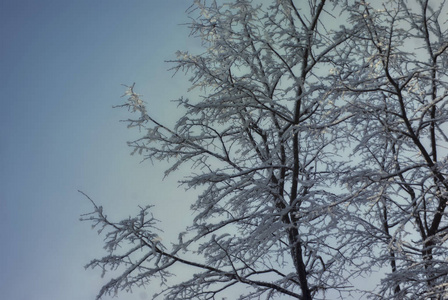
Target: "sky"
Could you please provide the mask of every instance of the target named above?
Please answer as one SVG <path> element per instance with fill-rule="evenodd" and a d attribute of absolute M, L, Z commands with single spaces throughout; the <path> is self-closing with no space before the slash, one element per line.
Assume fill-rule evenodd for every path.
<path fill-rule="evenodd" d="M 135 92 L 142 94 L 150 114 L 157 119 L 169 122 L 173 121 L 182 114 L 171 101 L 186 95 L 189 85 L 188 76 L 181 74 L 174 76 L 166 60 L 174 59 L 176 50 L 200 51 L 200 42 L 189 37 L 188 18 L 186 11 L 192 1 L 178 0 L 153 1 L 149 0 L 0 0 L 0 192 L 0 298 L 16 300 L 93 300 L 102 286 L 111 277 L 101 278 L 101 270 L 83 269 L 90 260 L 104 256 L 102 237 L 86 222 L 79 222 L 80 215 L 93 211 L 91 203 L 78 190 L 84 192 L 98 204 L 104 206 L 106 214 L 116 221 L 138 213 L 138 205 L 154 204 L 153 214 L 161 221 L 164 241 L 174 240 L 192 217 L 188 207 L 195 194 L 178 187 L 176 174 L 163 178 L 167 163 L 142 162 L 142 157 L 130 155 L 131 151 L 126 142 L 141 136 L 137 130 L 128 130 L 122 120 L 132 116 L 126 110 L 111 108 L 125 101 L 123 84 L 130 85 L 136 83 Z M 135 290 L 133 294 L 121 293 L 114 300 L 140 300 L 151 299 L 155 291 L 151 286 L 143 290 Z"/>
<path fill-rule="evenodd" d="M 124 84 L 136 83 L 136 91 L 142 95 L 154 116 L 168 120 L 177 116 L 176 105 L 169 101 L 186 94 L 189 79 L 180 73 L 172 78 L 171 64 L 164 61 L 175 58 L 176 50 L 198 49 L 200 45 L 198 41 L 188 37 L 189 29 L 182 24 L 188 21 L 186 11 L 191 1 L 179 0 L 154 1 L 146 0 L 82 0 L 72 1 L 50 0 L 2 0 L 0 4 L 0 89 L 1 95 L 0 122 L 0 294 L 3 299 L 26 300 L 67 300 L 94 299 L 105 279 L 100 279 L 100 270 L 85 270 L 84 266 L 92 259 L 105 255 L 102 240 L 87 222 L 79 222 L 80 214 L 92 212 L 92 205 L 77 190 L 81 190 L 99 204 L 104 206 L 107 214 L 117 220 L 138 212 L 138 205 L 155 204 L 155 215 L 165 223 L 165 234 L 170 236 L 183 227 L 183 218 L 189 218 L 186 201 L 178 201 L 191 195 L 177 188 L 176 177 L 163 179 L 163 171 L 166 165 L 141 162 L 141 157 L 132 156 L 126 142 L 139 136 L 138 132 L 127 129 L 126 124 L 118 122 L 131 116 L 127 111 L 111 108 L 123 102 Z M 129 294 L 121 293 L 116 300 L 151 299 L 152 291 L 148 289 Z"/>

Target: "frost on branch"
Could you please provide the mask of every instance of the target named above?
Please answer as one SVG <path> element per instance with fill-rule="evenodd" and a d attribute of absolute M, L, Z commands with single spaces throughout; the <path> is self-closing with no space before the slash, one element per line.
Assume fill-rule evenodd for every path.
<path fill-rule="evenodd" d="M 359 219 L 350 230 L 353 246 L 366 251 L 361 257 L 373 267 L 389 268 L 389 273 L 382 280 L 375 298 L 382 299 L 445 299 L 447 294 L 445 283 L 448 279 L 448 258 L 445 239 L 447 227 L 446 213 L 448 180 L 446 163 L 448 140 L 445 133 L 448 119 L 447 103 L 448 87 L 445 52 L 448 39 L 447 25 L 442 20 L 442 11 L 446 14 L 446 2 L 430 1 L 391 1 L 378 5 L 360 2 L 352 11 L 352 20 L 360 31 L 347 44 L 339 63 L 337 79 L 347 101 L 346 109 L 354 116 L 348 120 L 346 133 L 353 146 L 352 157 L 357 159 L 350 173 L 342 179 L 356 191 L 356 204 L 350 207 L 359 215 Z"/>
<path fill-rule="evenodd" d="M 98 233 L 104 235 L 105 244 L 104 248 L 108 254 L 104 257 L 100 259 L 95 259 L 85 266 L 87 268 L 98 268 L 102 270 L 102 276 L 105 276 L 106 272 L 117 270 L 123 273 L 119 276 L 112 279 L 103 287 L 97 297 L 98 300 L 105 295 L 116 295 L 118 291 L 126 290 L 131 291 L 133 286 L 144 286 L 154 277 L 159 277 L 164 283 L 171 274 L 165 268 L 171 263 L 161 255 L 165 249 L 161 242 L 159 235 L 161 230 L 155 226 L 159 222 L 154 218 L 150 212 L 151 206 L 140 208 L 139 214 L 135 217 L 122 220 L 118 222 L 113 222 L 105 215 L 101 206 L 97 206 L 87 195 L 80 191 L 83 195 L 89 199 L 95 208 L 93 212 L 82 215 L 81 220 L 88 221 L 93 223 L 92 228 L 98 228 Z M 152 268 L 147 264 L 153 264 Z"/>
<path fill-rule="evenodd" d="M 254 1 L 238 0 L 233 2 L 195 1 L 191 9 L 191 33 L 202 40 L 205 52 L 198 54 L 178 51 L 173 70 L 190 74 L 191 87 L 202 94 L 194 99 L 179 98 L 177 107 L 185 112 L 174 126 L 166 126 L 162 116 L 153 115 L 133 86 L 127 86 L 125 103 L 120 106 L 126 108 L 134 118 L 126 120 L 129 127 L 138 127 L 144 134 L 128 144 L 146 159 L 167 161 L 171 164 L 164 175 L 176 172 L 184 175 L 180 182 L 185 188 L 198 190 L 197 199 L 191 199 L 194 220 L 179 236 L 179 242 L 165 248 L 157 236 L 149 209 L 143 209 L 139 216 L 115 223 L 108 220 L 96 205 L 92 220 L 106 235 L 106 250 L 113 254 L 89 264 L 107 270 L 123 267 L 119 276 L 104 287 L 102 294 L 146 284 L 157 276 L 166 284 L 159 295 L 167 299 L 214 299 L 236 293 L 240 299 L 272 299 L 290 296 L 297 299 L 345 298 L 402 299 L 445 299 L 448 274 L 446 245 L 448 228 L 446 212 L 448 183 L 447 179 L 448 131 L 446 54 L 448 38 L 446 24 L 440 21 L 445 4 L 434 1 L 381 1 L 370 4 L 362 1 L 275 1 L 262 5 Z M 180 264 L 191 268 L 191 276 L 179 283 L 167 278 L 173 266 Z M 359 276 L 371 276 L 377 272 L 382 276 L 377 285 L 363 290 L 354 284 Z"/>
<path fill-rule="evenodd" d="M 180 99 L 178 103 L 185 112 L 172 129 L 152 115 L 132 86 L 127 87 L 125 107 L 137 117 L 127 120 L 129 127 L 138 127 L 145 132 L 141 138 L 128 144 L 147 159 L 166 160 L 172 164 L 166 174 L 185 168 L 190 170 L 181 183 L 187 188 L 198 188 L 202 191 L 192 205 L 195 217 L 179 244 L 173 246 L 172 252 L 158 252 L 165 260 L 192 266 L 195 273 L 191 279 L 177 285 L 169 285 L 162 294 L 167 299 L 212 299 L 233 289 L 240 290 L 240 299 L 274 298 L 283 295 L 306 299 L 314 295 L 343 286 L 346 281 L 344 270 L 344 237 L 336 236 L 338 215 L 345 213 L 336 205 L 337 193 L 332 190 L 337 180 L 337 174 L 332 172 L 340 165 L 335 156 L 338 133 L 329 129 L 337 125 L 347 116 L 331 99 L 331 78 L 317 77 L 317 73 L 330 68 L 337 49 L 347 37 L 343 34 L 327 30 L 320 21 L 323 17 L 332 17 L 324 8 L 326 2 L 308 3 L 300 13 L 293 3 L 285 3 L 280 6 L 256 6 L 249 1 L 221 4 L 196 1 L 193 7 L 192 34 L 200 36 L 207 50 L 198 56 L 179 51 L 174 70 L 189 71 L 193 88 L 199 88 L 203 96 L 195 100 Z M 189 260 L 180 255 L 185 251 L 187 256 L 196 255 L 197 260 Z M 136 269 L 122 277 L 128 277 L 144 269 Z"/>

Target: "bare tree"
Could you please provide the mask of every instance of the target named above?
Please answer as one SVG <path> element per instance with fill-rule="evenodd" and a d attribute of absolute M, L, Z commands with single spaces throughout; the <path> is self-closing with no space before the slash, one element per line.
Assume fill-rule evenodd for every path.
<path fill-rule="evenodd" d="M 201 91 L 202 96 L 195 99 L 179 98 L 178 103 L 185 113 L 172 128 L 149 113 L 146 104 L 131 86 L 127 87 L 125 107 L 136 114 L 136 118 L 127 120 L 130 127 L 139 127 L 146 134 L 129 145 L 147 159 L 173 162 L 166 174 L 187 168 L 192 171 L 180 182 L 187 188 L 198 188 L 202 191 L 192 204 L 195 220 L 179 236 L 179 242 L 168 248 L 158 237 L 157 221 L 150 212 L 151 206 L 143 208 L 138 216 L 117 222 L 111 221 L 93 201 L 95 211 L 82 217 L 95 223 L 106 235 L 107 256 L 92 261 L 88 267 L 100 267 L 104 271 L 119 269 L 121 274 L 103 287 L 97 298 L 147 284 L 154 278 L 160 278 L 165 288 L 158 296 L 168 299 L 216 299 L 241 286 L 239 299 L 272 299 L 284 296 L 300 299 L 345 298 L 354 292 L 381 299 L 442 299 L 447 295 L 446 207 L 447 203 L 446 126 L 446 65 L 447 33 L 441 20 L 444 4 L 422 0 L 411 1 L 399 0 L 370 4 L 360 1 L 308 1 L 278 0 L 268 4 L 258 4 L 254 1 L 238 0 L 227 3 L 196 0 L 191 8 L 191 32 L 202 40 L 205 50 L 199 56 L 179 51 L 173 70 L 191 73 L 192 87 Z M 385 276 L 378 287 L 365 291 L 351 284 L 351 279 L 361 275 L 370 275 L 375 269 Z M 182 264 L 193 269 L 191 278 L 179 283 L 170 282 L 172 265 Z"/>
<path fill-rule="evenodd" d="M 445 299 L 447 294 L 448 271 L 446 241 L 447 222 L 446 217 L 447 193 L 447 152 L 448 140 L 445 132 L 448 115 L 447 108 L 447 74 L 446 70 L 448 39 L 446 23 L 442 13 L 446 16 L 445 2 L 423 0 L 419 1 L 391 1 L 375 6 L 361 2 L 351 8 L 352 20 L 360 30 L 348 43 L 341 56 L 337 69 L 341 90 L 345 90 L 347 97 L 347 109 L 354 115 L 347 124 L 347 137 L 353 142 L 355 163 L 345 180 L 355 189 L 358 197 L 351 209 L 367 221 L 358 223 L 358 230 L 351 231 L 356 237 L 352 241 L 364 241 L 366 251 L 363 255 L 368 267 L 386 264 L 390 266 L 375 297 L 382 299 Z"/>
<path fill-rule="evenodd" d="M 188 187 L 204 186 L 192 208 L 197 213 L 193 223 L 182 235 L 183 239 L 169 251 L 154 237 L 152 217 L 146 220 L 147 207 L 136 218 L 114 223 L 108 220 L 99 208 L 89 217 L 110 231 L 107 235 L 108 257 L 90 262 L 90 266 L 105 269 L 121 265 L 128 266 L 122 276 L 114 279 L 102 289 L 99 296 L 135 285 L 146 284 L 152 276 L 167 277 L 171 264 L 182 263 L 194 267 L 197 272 L 190 280 L 167 288 L 164 292 L 166 299 L 213 299 L 235 285 L 249 286 L 248 293 L 241 293 L 241 299 L 271 298 L 283 294 L 299 299 L 310 299 L 319 292 L 342 287 L 345 283 L 343 272 L 343 242 L 337 234 L 338 206 L 329 207 L 337 197 L 331 190 L 337 179 L 338 160 L 334 158 L 334 142 L 338 136 L 325 130 L 337 123 L 341 114 L 329 98 L 331 83 L 319 74 L 328 70 L 336 48 L 346 39 L 346 35 L 326 28 L 320 20 L 327 18 L 337 21 L 328 11 L 335 7 L 325 1 L 311 1 L 299 7 L 292 1 L 278 1 L 269 6 L 257 6 L 249 1 L 242 0 L 221 5 L 196 1 L 192 10 L 199 16 L 191 22 L 193 34 L 199 35 L 208 50 L 198 56 L 179 51 L 175 69 L 192 72 L 192 86 L 203 89 L 204 97 L 195 100 L 179 99 L 179 105 L 185 109 L 185 114 L 172 129 L 148 114 L 146 107 L 131 85 L 127 91 L 128 101 L 123 106 L 140 115 L 137 119 L 128 120 L 130 127 L 138 126 L 145 129 L 147 134 L 130 145 L 150 159 L 175 161 L 167 174 L 186 164 L 194 170 L 182 183 Z M 184 259 L 181 252 L 193 250 L 203 257 L 196 260 Z M 117 247 L 126 241 L 136 245 L 130 249 Z"/>

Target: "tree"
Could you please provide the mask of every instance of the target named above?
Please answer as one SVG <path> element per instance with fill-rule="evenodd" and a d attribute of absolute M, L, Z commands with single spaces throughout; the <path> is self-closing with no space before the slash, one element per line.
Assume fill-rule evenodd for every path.
<path fill-rule="evenodd" d="M 389 264 L 391 272 L 385 276 L 378 298 L 417 299 L 444 299 L 447 295 L 447 272 L 446 231 L 447 179 L 446 148 L 448 140 L 445 134 L 447 118 L 446 101 L 447 92 L 446 51 L 448 45 L 446 24 L 441 19 L 442 12 L 446 14 L 445 2 L 426 1 L 390 1 L 377 8 L 361 2 L 357 10 L 353 10 L 352 19 L 362 30 L 348 42 L 344 50 L 352 59 L 347 61 L 343 55 L 337 71 L 341 86 L 348 94 L 347 108 L 353 115 L 347 128 L 350 139 L 356 141 L 354 151 L 363 163 L 357 163 L 347 180 L 351 186 L 357 186 L 358 200 L 364 210 L 369 202 L 372 207 L 362 213 L 369 219 L 358 233 L 369 250 L 372 264 Z M 372 247 L 380 247 L 380 251 L 372 251 Z"/>
<path fill-rule="evenodd" d="M 187 166 L 193 171 L 181 182 L 186 188 L 198 188 L 202 191 L 192 206 L 196 218 L 170 250 L 158 237 L 157 220 L 152 216 L 150 206 L 143 208 L 138 216 L 117 222 L 110 221 L 92 200 L 95 210 L 83 217 L 106 232 L 106 257 L 94 260 L 87 266 L 104 270 L 122 268 L 122 273 L 103 287 L 97 297 L 147 284 L 154 278 L 160 278 L 166 287 L 159 295 L 169 299 L 217 299 L 232 288 L 244 286 L 239 299 L 272 299 L 284 296 L 301 299 L 346 297 L 355 291 L 383 299 L 443 299 L 447 281 L 446 257 L 446 162 L 443 151 L 448 140 L 442 130 L 447 118 L 445 69 L 447 41 L 439 19 L 443 6 L 434 10 L 428 1 L 388 1 L 377 7 L 358 1 L 350 2 L 277 0 L 268 5 L 245 0 L 222 3 L 196 0 L 192 8 L 192 32 L 203 40 L 205 52 L 199 55 L 178 52 L 174 70 L 192 73 L 192 88 L 200 89 L 203 96 L 193 100 L 182 98 L 177 102 L 186 112 L 171 129 L 148 113 L 146 105 L 132 86 L 127 87 L 127 102 L 121 106 L 138 115 L 128 120 L 129 126 L 142 128 L 146 134 L 129 145 L 148 159 L 174 162 L 165 175 Z M 349 283 L 352 278 L 389 266 L 383 281 L 375 290 L 361 291 Z M 170 269 L 175 264 L 186 264 L 195 272 L 190 279 L 180 283 L 169 284 Z M 414 41 L 422 41 L 424 51 L 413 45 Z"/>

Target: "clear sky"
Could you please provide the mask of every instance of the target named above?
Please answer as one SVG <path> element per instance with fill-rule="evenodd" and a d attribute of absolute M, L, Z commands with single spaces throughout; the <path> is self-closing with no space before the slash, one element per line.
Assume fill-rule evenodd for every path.
<path fill-rule="evenodd" d="M 76 191 L 80 189 L 105 208 L 107 214 L 116 220 L 138 213 L 138 205 L 155 204 L 154 215 L 162 221 L 165 241 L 176 238 L 176 233 L 183 228 L 191 217 L 188 208 L 194 194 L 178 189 L 175 176 L 162 180 L 166 164 L 142 162 L 140 156 L 132 156 L 125 142 L 140 136 L 136 130 L 129 130 L 119 120 L 128 118 L 130 113 L 111 107 L 123 103 L 124 84 L 136 83 L 136 91 L 143 95 L 152 116 L 164 121 L 176 118 L 180 113 L 170 101 L 184 95 L 189 85 L 188 78 L 181 73 L 172 78 L 171 65 L 163 61 L 175 58 L 176 50 L 198 50 L 200 42 L 188 37 L 189 29 L 181 24 L 189 21 L 186 11 L 192 0 L 0 0 L 0 233 L 0 298 L 11 300 L 93 300 L 105 280 L 100 278 L 101 270 L 85 270 L 83 266 L 93 259 L 104 255 L 102 238 L 87 223 L 79 221 L 80 214 L 92 211 L 91 203 Z M 117 300 L 140 300 L 151 299 L 154 291 L 149 287 L 131 294 L 119 293 Z"/>
<path fill-rule="evenodd" d="M 138 211 L 137 205 L 153 203 L 162 208 L 176 208 L 175 212 L 185 212 L 177 200 L 186 193 L 172 188 L 177 178 L 168 178 L 162 182 L 163 165 L 140 163 L 141 157 L 130 155 L 126 142 L 139 134 L 128 130 L 119 120 L 129 117 L 128 112 L 111 107 L 121 103 L 124 89 L 121 85 L 136 82 L 136 90 L 143 95 L 156 116 L 165 119 L 174 116 L 175 105 L 168 101 L 182 96 L 188 85 L 187 78 L 181 74 L 171 78 L 170 65 L 163 61 L 175 58 L 175 51 L 198 47 L 198 42 L 188 38 L 189 28 L 178 25 L 188 20 L 185 11 L 191 1 L 179 0 L 154 1 L 148 0 L 1 0 L 0 5 L 0 89 L 1 95 L 0 120 L 0 298 L 15 300 L 67 300 L 94 299 L 102 284 L 99 270 L 84 270 L 83 266 L 92 259 L 103 255 L 102 242 L 90 225 L 79 221 L 80 214 L 92 211 L 90 204 L 77 190 L 82 190 L 105 208 L 110 216 L 125 217 Z M 151 299 L 152 290 L 131 294 L 121 293 L 117 300 Z M 166 220 L 183 218 L 180 214 L 175 216 L 161 213 L 158 218 Z M 167 234 L 175 229 L 177 222 L 172 222 L 173 226 L 165 226 Z"/>

